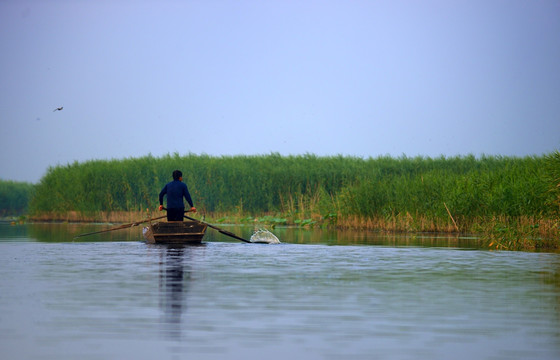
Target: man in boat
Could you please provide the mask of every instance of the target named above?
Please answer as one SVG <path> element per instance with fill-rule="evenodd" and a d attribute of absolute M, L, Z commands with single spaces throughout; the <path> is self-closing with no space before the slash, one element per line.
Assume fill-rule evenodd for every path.
<path fill-rule="evenodd" d="M 173 177 L 173 181 L 166 184 L 159 194 L 159 204 L 160 202 L 159 210 L 163 211 L 163 198 L 167 193 L 167 221 L 183 221 L 183 217 L 185 209 L 183 198 L 185 198 L 190 206 L 192 212 L 196 212 L 196 209 L 193 205 L 192 199 L 186 184 L 181 181 L 183 181 L 182 172 L 179 170 L 175 170 L 172 175 Z"/>

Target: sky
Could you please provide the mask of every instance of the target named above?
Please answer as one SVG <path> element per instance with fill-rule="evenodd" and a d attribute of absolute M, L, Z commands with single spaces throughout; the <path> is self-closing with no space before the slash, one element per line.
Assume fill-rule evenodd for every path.
<path fill-rule="evenodd" d="M 265 154 L 372 157 L 389 156 L 427 157 L 475 155 L 526 156 L 547 154 L 560 148 L 560 0 L 422 0 L 316 1 L 296 0 L 236 1 L 0 0 L 0 179 L 38 183 L 49 167 L 98 159 L 115 159 L 172 154 L 261 155 Z"/>

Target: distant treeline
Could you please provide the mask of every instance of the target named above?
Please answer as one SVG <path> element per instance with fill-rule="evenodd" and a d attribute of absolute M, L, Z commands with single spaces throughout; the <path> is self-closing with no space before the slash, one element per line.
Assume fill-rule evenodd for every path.
<path fill-rule="evenodd" d="M 301 218 L 315 216 L 333 219 L 344 215 L 365 218 L 389 218 L 402 214 L 448 220 L 451 214 L 455 220 L 504 216 L 554 217 L 560 213 L 560 155 L 558 151 L 548 155 L 526 157 L 474 156 L 429 158 L 423 157 L 380 157 L 367 159 L 343 156 L 321 157 L 309 154 L 297 156 L 282 156 L 277 154 L 250 156 L 169 155 L 157 158 L 152 156 L 119 160 L 95 160 L 50 168 L 37 186 L 29 208 L 32 214 L 79 212 L 85 214 L 98 212 L 152 210 L 158 206 L 158 192 L 171 178 L 172 170 L 181 169 L 196 206 L 202 212 L 248 214 L 255 216 L 275 213 Z"/>
<path fill-rule="evenodd" d="M 29 203 L 34 191 L 34 185 L 24 182 L 19 182 L 0 180 L 0 217 L 11 216 L 17 216 L 25 214 L 28 210 Z"/>

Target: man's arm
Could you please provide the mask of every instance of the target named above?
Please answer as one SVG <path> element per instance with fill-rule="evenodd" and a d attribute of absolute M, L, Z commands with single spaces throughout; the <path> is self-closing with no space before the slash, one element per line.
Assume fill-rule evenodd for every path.
<path fill-rule="evenodd" d="M 162 205 L 163 205 L 163 199 L 164 195 L 167 193 L 167 185 L 165 186 L 164 187 L 159 194 L 159 204 Z"/>
<path fill-rule="evenodd" d="M 185 185 L 183 195 L 188 203 L 191 207 L 192 209 L 193 205 L 193 202 L 190 194 L 187 187 Z"/>
<path fill-rule="evenodd" d="M 187 201 L 190 206 L 191 206 L 191 210 L 194 212 L 196 212 L 196 208 L 194 207 L 192 199 L 187 187 L 186 184 L 185 185 L 183 188 L 183 195 Z"/>

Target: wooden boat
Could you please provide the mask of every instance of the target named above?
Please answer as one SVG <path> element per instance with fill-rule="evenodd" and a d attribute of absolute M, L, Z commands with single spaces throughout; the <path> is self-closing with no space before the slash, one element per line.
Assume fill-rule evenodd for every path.
<path fill-rule="evenodd" d="M 187 220 L 185 221 L 180 221 L 162 222 L 150 223 L 149 226 L 144 228 L 143 234 L 148 243 L 163 244 L 200 244 L 205 234 L 207 227 L 205 223 Z"/>

